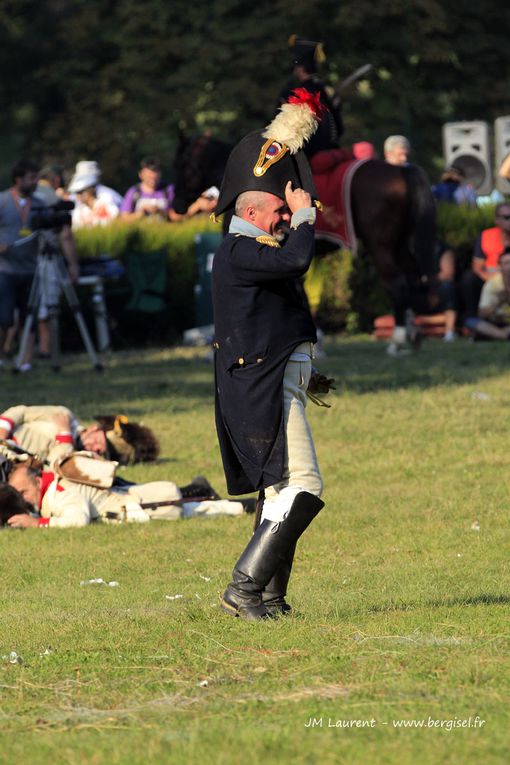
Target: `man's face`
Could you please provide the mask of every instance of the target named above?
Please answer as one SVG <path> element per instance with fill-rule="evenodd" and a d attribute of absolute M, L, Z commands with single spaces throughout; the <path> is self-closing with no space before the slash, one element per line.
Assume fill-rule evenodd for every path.
<path fill-rule="evenodd" d="M 15 186 L 18 192 L 23 196 L 31 196 L 35 191 L 37 187 L 38 180 L 38 176 L 37 172 L 28 171 L 23 176 L 16 178 L 15 182 Z"/>
<path fill-rule="evenodd" d="M 39 510 L 39 504 L 42 480 L 39 477 L 30 475 L 25 468 L 19 468 L 13 472 L 9 479 L 9 484 L 18 491 L 19 491 L 25 500 L 32 505 L 35 510 Z"/>
<path fill-rule="evenodd" d="M 147 168 L 142 168 L 139 173 L 139 177 L 142 183 L 149 188 L 153 190 L 156 190 L 159 184 L 161 177 L 161 172 Z"/>
<path fill-rule="evenodd" d="M 385 156 L 385 160 L 389 163 L 393 165 L 405 165 L 408 161 L 408 150 L 403 146 L 398 146 L 386 152 Z"/>
<path fill-rule="evenodd" d="M 96 198 L 96 188 L 95 186 L 83 190 L 79 192 L 77 192 L 76 196 L 79 202 L 88 206 L 93 207 L 94 202 Z"/>
<path fill-rule="evenodd" d="M 507 233 L 510 233 L 510 205 L 503 205 L 498 211 L 495 218 L 496 224 L 501 230 Z"/>
<path fill-rule="evenodd" d="M 107 450 L 106 435 L 99 425 L 93 424 L 80 433 L 80 439 L 84 449 L 100 455 L 106 455 Z"/>
<path fill-rule="evenodd" d="M 249 219 L 254 225 L 273 236 L 275 235 L 283 222 L 288 223 L 290 220 L 290 213 L 286 204 L 282 199 L 272 194 L 267 193 L 265 200 L 261 206 L 255 210 L 253 216 Z"/>

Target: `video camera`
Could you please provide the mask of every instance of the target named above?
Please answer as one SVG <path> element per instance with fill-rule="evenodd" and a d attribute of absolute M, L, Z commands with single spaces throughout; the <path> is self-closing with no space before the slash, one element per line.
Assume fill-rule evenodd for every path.
<path fill-rule="evenodd" d="M 33 212 L 31 220 L 31 226 L 33 230 L 50 229 L 59 229 L 65 225 L 71 225 L 72 218 L 70 211 L 74 209 L 75 205 L 72 201 L 61 200 L 55 204 L 45 207 L 32 208 Z"/>

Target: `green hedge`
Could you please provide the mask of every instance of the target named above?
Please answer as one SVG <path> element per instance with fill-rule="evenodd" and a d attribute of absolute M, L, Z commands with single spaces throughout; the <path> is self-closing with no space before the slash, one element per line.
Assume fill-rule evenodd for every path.
<path fill-rule="evenodd" d="M 80 258 L 89 258 L 107 254 L 122 261 L 128 253 L 140 253 L 164 250 L 168 253 L 168 300 L 170 307 L 170 320 L 175 331 L 180 331 L 194 324 L 194 297 L 193 290 L 197 274 L 194 247 L 195 236 L 200 233 L 220 231 L 220 227 L 204 215 L 188 221 L 174 224 L 148 222 L 133 224 L 117 221 L 108 226 L 77 230 L 75 234 Z M 340 250 L 316 260 L 306 279 L 306 288 L 318 324 L 330 332 L 345 329 L 356 331 L 370 331 L 374 317 L 389 311 L 391 307 L 372 262 L 361 249 L 354 259 L 348 251 Z M 459 272 L 468 266 L 476 237 L 483 229 L 492 225 L 494 220 L 494 206 L 473 209 L 450 205 L 438 205 L 438 234 L 450 244 L 457 254 Z"/>

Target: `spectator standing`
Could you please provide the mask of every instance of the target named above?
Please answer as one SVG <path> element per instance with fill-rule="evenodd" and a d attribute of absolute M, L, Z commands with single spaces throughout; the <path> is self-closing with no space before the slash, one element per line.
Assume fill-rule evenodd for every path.
<path fill-rule="evenodd" d="M 155 157 L 147 157 L 141 161 L 139 173 L 140 182 L 128 189 L 120 206 L 120 214 L 123 219 L 130 221 L 135 221 L 144 219 L 167 220 L 169 210 L 172 206 L 174 195 L 174 185 L 165 186 L 161 184 L 161 165 L 159 159 Z"/>
<path fill-rule="evenodd" d="M 38 250 L 38 238 L 32 230 L 32 220 L 46 205 L 44 201 L 36 195 L 39 166 L 30 160 L 19 160 L 12 169 L 12 187 L 0 194 L 0 350 L 3 346 L 5 333 L 15 323 L 15 311 L 19 310 L 19 319 L 23 320 L 36 267 Z M 69 263 L 73 278 L 77 278 L 78 271 L 77 267 L 76 254 L 67 238 L 63 235 L 61 242 L 66 257 Z M 20 367 L 20 371 L 25 372 L 31 369 L 32 343 L 30 345 Z M 0 357 L 0 366 L 4 363 Z"/>
<path fill-rule="evenodd" d="M 32 234 L 31 228 L 33 197 L 37 184 L 39 167 L 31 160 L 19 160 L 11 171 L 12 186 L 0 194 L 0 349 L 4 347 L 5 334 L 15 323 L 15 312 L 18 308 L 22 319 L 26 310 L 31 283 L 35 272 L 37 255 L 37 240 Z M 0 356 L 0 366 L 5 364 Z M 24 363 L 29 364 L 28 358 Z"/>
<path fill-rule="evenodd" d="M 403 135 L 392 135 L 387 137 L 384 143 L 384 158 L 386 162 L 393 165 L 400 166 L 407 165 L 409 160 L 409 155 L 411 151 L 411 145 L 409 140 Z"/>

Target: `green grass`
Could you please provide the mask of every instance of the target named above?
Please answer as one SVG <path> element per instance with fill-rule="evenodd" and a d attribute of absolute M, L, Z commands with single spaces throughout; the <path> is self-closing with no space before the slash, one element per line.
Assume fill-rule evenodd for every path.
<path fill-rule="evenodd" d="M 289 593 L 296 615 L 270 623 L 244 623 L 222 614 L 216 604 L 235 560 L 250 535 L 251 518 L 219 518 L 130 526 L 0 533 L 1 587 L 0 657 L 15 651 L 24 659 L 19 665 L 0 658 L 0 763 L 180 764 L 337 763 L 506 763 L 508 757 L 509 681 L 508 443 L 510 395 L 508 345 L 427 342 L 419 355 L 395 360 L 384 356 L 383 346 L 360 338 L 328 341 L 328 357 L 319 367 L 338 379 L 331 410 L 309 408 L 325 484 L 326 506 L 300 542 Z M 96 413 L 121 410 L 155 428 L 161 435 L 164 457 L 158 465 L 125 469 L 123 474 L 138 481 L 169 477 L 179 484 L 202 472 L 223 492 L 225 488 L 214 430 L 211 369 L 200 351 L 176 350 L 115 354 L 102 378 L 90 370 L 84 357 L 70 358 L 59 376 L 40 368 L 28 377 L 0 373 L 2 408 L 15 403 L 66 403 L 87 419 Z M 486 722 L 482 728 L 394 728 L 392 720 L 473 720 L 477 714 Z M 94 577 L 119 581 L 119 588 L 80 587 L 80 581 Z M 329 727 L 338 721 L 374 720 L 375 727 L 353 728 Z M 322 727 L 305 728 L 309 718 L 322 718 Z"/>

